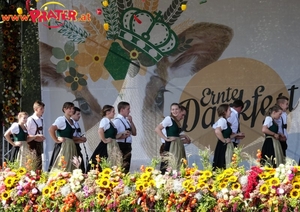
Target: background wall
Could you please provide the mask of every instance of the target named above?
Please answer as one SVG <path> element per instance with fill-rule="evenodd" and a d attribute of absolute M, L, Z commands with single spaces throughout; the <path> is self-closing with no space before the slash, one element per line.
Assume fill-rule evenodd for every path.
<path fill-rule="evenodd" d="M 186 146 L 190 162 L 199 163 L 198 149 L 209 145 L 213 149 L 217 143 L 210 125 L 217 120 L 214 109 L 223 102 L 231 103 L 237 95 L 249 106 L 241 118 L 241 127 L 247 137 L 241 142 L 248 153 L 254 156 L 257 148 L 261 147 L 262 136 L 261 129 L 264 111 L 273 103 L 280 92 L 291 97 L 290 110 L 295 108 L 300 96 L 299 59 L 299 16 L 300 3 L 296 0 L 285 1 L 257 0 L 209 0 L 201 5 L 199 0 L 188 1 L 186 10 L 179 14 L 178 19 L 170 27 L 180 37 L 179 41 L 191 39 L 190 47 L 181 52 L 176 50 L 166 55 L 156 64 L 150 66 L 139 49 L 137 58 L 129 58 L 129 63 L 123 63 L 121 58 L 108 66 L 110 70 L 128 66 L 129 71 L 125 79 L 115 80 L 103 65 L 113 41 L 108 41 L 102 26 L 105 21 L 101 1 L 59 1 L 68 9 L 75 9 L 79 14 L 90 13 L 92 18 L 91 23 L 75 22 L 73 24 L 89 33 L 85 43 L 74 43 L 74 51 L 79 51 L 78 55 L 73 57 L 76 64 L 75 68 L 77 72 L 86 75 L 87 86 L 83 86 L 82 90 L 73 90 L 65 84 L 64 78 L 71 64 L 64 70 L 57 74 L 57 65 L 60 60 L 55 57 L 52 48 L 57 47 L 65 50 L 65 44 L 71 39 L 63 35 L 59 28 L 49 30 L 43 23 L 39 23 L 40 41 L 50 46 L 40 45 L 41 70 L 43 86 L 42 91 L 42 99 L 46 104 L 45 123 L 47 130 L 57 117 L 62 115 L 61 109 L 63 102 L 83 98 L 85 102 L 75 101 L 75 103 L 91 111 L 83 114 L 81 124 L 85 129 L 88 138 L 87 149 L 90 156 L 99 141 L 96 132 L 100 118 L 101 106 L 108 104 L 115 105 L 122 100 L 130 102 L 133 119 L 137 126 L 138 136 L 134 137 L 133 144 L 132 170 L 136 170 L 142 164 L 148 163 L 152 157 L 158 156 L 159 139 L 154 132 L 155 127 L 169 111 L 169 105 L 173 102 L 183 102 L 187 104 L 187 99 L 193 99 L 186 122 L 187 134 L 193 138 L 193 144 Z M 299 113 L 295 112 L 289 116 L 290 122 L 288 156 L 297 160 L 299 156 L 299 125 L 295 124 Z M 150 1 L 135 0 L 131 6 L 151 12 L 160 11 L 165 12 L 171 6 L 181 2 L 168 0 Z M 53 146 L 53 142 L 46 131 L 47 136 L 45 168 L 47 167 Z M 141 25 L 135 24 L 144 31 L 150 23 L 140 15 Z M 115 40 L 126 53 L 126 58 L 134 48 L 130 49 L 119 40 Z M 161 30 L 150 36 L 154 42 L 164 35 Z M 100 55 L 100 61 L 93 60 L 88 66 L 84 62 L 96 55 Z M 60 5 L 48 5 L 48 9 L 61 9 Z M 212 94 L 207 93 L 208 90 L 216 94 L 216 99 L 212 101 Z M 133 63 L 139 63 L 140 69 L 132 68 Z M 217 102 L 217 94 L 225 95 Z M 97 9 L 102 9 L 102 15 L 97 15 Z M 196 101 L 201 112 L 196 113 Z M 40 0 L 38 8 L 47 1 Z M 198 119 L 196 126 L 192 130 L 193 122 Z M 169 92 L 159 92 L 162 87 Z M 208 104 L 201 104 L 201 99 Z M 124 1 L 118 1 L 120 6 Z M 231 94 L 235 89 L 236 95 Z M 132 73 L 139 73 L 133 77 Z"/>

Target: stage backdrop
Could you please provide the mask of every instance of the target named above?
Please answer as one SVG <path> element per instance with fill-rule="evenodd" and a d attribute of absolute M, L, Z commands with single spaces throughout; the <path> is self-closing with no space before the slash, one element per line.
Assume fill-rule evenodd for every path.
<path fill-rule="evenodd" d="M 255 156 L 257 148 L 261 148 L 263 139 L 261 129 L 265 111 L 274 104 L 277 96 L 282 93 L 290 98 L 289 121 L 288 156 L 298 161 L 300 155 L 299 134 L 299 109 L 297 105 L 300 94 L 299 86 L 300 48 L 299 36 L 300 32 L 300 4 L 298 0 L 254 0 L 250 1 L 246 0 L 189 0 L 112 0 L 108 1 L 92 0 L 88 1 L 78 0 L 45 1 L 40 0 L 36 11 L 31 11 L 39 25 L 40 41 L 40 54 L 42 85 L 42 100 L 47 104 L 44 116 L 47 140 L 45 147 L 45 158 L 44 167 L 47 168 L 54 144 L 46 131 L 56 118 L 62 114 L 61 107 L 65 101 L 72 101 L 82 109 L 81 125 L 88 138 L 86 145 L 87 152 L 90 156 L 99 142 L 97 131 L 101 117 L 100 112 L 104 104 L 116 105 L 121 101 L 128 101 L 131 105 L 131 114 L 137 129 L 137 135 L 133 140 L 132 170 L 137 170 L 140 165 L 149 163 L 152 157 L 157 157 L 161 142 L 153 130 L 169 112 L 169 105 L 174 102 L 180 102 L 188 108 L 188 113 L 183 126 L 186 132 L 192 139 L 193 143 L 186 146 L 190 163 L 195 162 L 199 164 L 198 150 L 207 146 L 215 149 L 216 139 L 211 126 L 217 119 L 216 108 L 223 103 L 230 103 L 239 98 L 245 102 L 245 108 L 241 116 L 241 131 L 245 132 L 246 137 L 241 144 L 246 152 Z"/>

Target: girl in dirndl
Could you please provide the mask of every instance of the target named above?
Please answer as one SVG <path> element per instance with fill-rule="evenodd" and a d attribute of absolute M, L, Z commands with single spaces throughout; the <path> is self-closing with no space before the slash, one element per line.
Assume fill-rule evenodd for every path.
<path fill-rule="evenodd" d="M 99 143 L 90 159 L 91 163 L 90 161 L 88 168 L 89 171 L 92 167 L 92 163 L 94 167 L 97 163 L 96 158 L 97 154 L 100 158 L 106 158 L 109 162 L 111 166 L 121 166 L 123 161 L 122 154 L 119 147 L 118 143 L 116 142 L 116 138 L 121 138 L 122 134 L 123 133 L 117 134 L 117 130 L 115 126 L 111 120 L 114 118 L 115 114 L 115 110 L 113 106 L 109 105 L 105 105 L 102 110 L 102 118 L 99 125 L 98 134 L 100 139 L 100 143 Z M 101 166 L 97 168 L 101 169 Z"/>
<path fill-rule="evenodd" d="M 18 115 L 18 122 L 13 123 L 9 129 L 5 132 L 4 136 L 7 141 L 12 145 L 12 147 L 9 158 L 9 161 L 14 162 L 12 161 L 16 161 L 18 162 L 20 167 L 26 167 L 27 157 L 30 153 L 29 147 L 27 141 L 28 135 L 27 130 L 25 126 L 28 116 L 27 112 L 20 112 Z M 11 135 L 13 136 L 13 140 L 11 139 Z"/>
<path fill-rule="evenodd" d="M 282 111 L 281 107 L 277 105 L 274 105 L 274 106 L 270 108 L 266 114 L 266 116 L 263 124 L 262 131 L 265 135 L 265 140 L 262 147 L 262 157 L 261 164 L 264 165 L 268 162 L 273 168 L 277 167 L 281 164 L 285 164 L 285 159 L 279 139 L 280 136 L 284 136 L 282 134 L 278 134 L 278 126 L 275 120 L 279 119 L 281 117 Z"/>
<path fill-rule="evenodd" d="M 230 124 L 227 120 L 228 117 L 230 117 L 231 111 L 229 104 L 221 104 L 217 109 L 217 111 L 219 118 L 217 122 L 213 125 L 213 129 L 215 130 L 215 134 L 218 140 L 217 143 L 216 147 L 214 152 L 213 167 L 214 170 L 218 168 L 220 169 L 224 169 L 228 168 L 231 162 L 233 154 L 234 146 L 231 140 L 231 139 L 242 135 L 242 133 L 233 134 L 231 129 Z"/>
<path fill-rule="evenodd" d="M 49 172 L 54 171 L 58 169 L 64 171 L 71 172 L 77 168 L 73 165 L 72 160 L 74 156 L 78 157 L 76 146 L 73 140 L 73 135 L 75 128 L 73 122 L 71 118 L 74 112 L 74 104 L 71 102 L 65 102 L 62 108 L 63 113 L 64 111 L 64 116 L 58 117 L 49 129 L 49 133 L 52 139 L 54 140 L 55 144 L 49 166 Z"/>
<path fill-rule="evenodd" d="M 183 161 L 181 160 L 186 160 L 186 155 L 184 145 L 184 143 L 190 143 L 190 139 L 185 135 L 180 135 L 182 131 L 180 122 L 186 114 L 186 108 L 182 106 L 177 103 L 171 103 L 171 112 L 170 116 L 166 116 L 162 122 L 155 128 L 155 131 L 161 138 L 165 140 L 164 148 L 164 152 L 162 154 L 161 171 L 163 175 L 166 172 L 167 168 L 171 166 L 174 169 L 179 170 L 181 165 Z M 164 128 L 166 133 L 162 133 Z"/>

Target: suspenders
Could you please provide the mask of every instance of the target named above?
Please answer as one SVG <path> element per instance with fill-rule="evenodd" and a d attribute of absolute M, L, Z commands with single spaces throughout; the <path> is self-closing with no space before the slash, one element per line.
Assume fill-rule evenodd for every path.
<path fill-rule="evenodd" d="M 122 123 L 124 126 L 125 130 L 127 130 L 131 131 L 131 127 L 129 123 L 128 122 L 129 128 L 125 125 L 125 123 L 119 118 L 115 118 L 118 119 L 122 122 Z M 126 143 L 127 138 L 125 138 L 124 141 Z"/>

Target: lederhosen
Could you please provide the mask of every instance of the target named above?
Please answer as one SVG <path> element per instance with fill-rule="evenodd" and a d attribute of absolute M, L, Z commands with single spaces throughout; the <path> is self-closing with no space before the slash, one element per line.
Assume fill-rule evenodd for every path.
<path fill-rule="evenodd" d="M 117 142 L 122 153 L 123 157 L 123 164 L 124 172 L 127 173 L 129 172 L 131 162 L 131 158 L 132 154 L 131 155 L 132 148 L 131 143 L 127 143 L 126 141 L 127 137 L 126 139 L 125 137 L 124 142 Z M 119 118 L 115 118 L 120 120 L 124 126 L 125 130 L 127 130 L 131 131 L 131 126 L 128 122 L 129 128 L 125 125 L 125 123 Z"/>
<path fill-rule="evenodd" d="M 284 156 L 286 157 L 286 151 L 288 147 L 287 142 L 288 141 L 280 141 L 280 142 Z M 283 118 L 281 117 L 282 125 L 281 124 L 282 127 L 282 131 L 284 135 L 284 130 L 287 129 L 287 124 L 284 124 Z"/>
<path fill-rule="evenodd" d="M 40 170 L 42 169 L 42 162 L 43 146 L 43 142 L 40 142 L 33 140 L 32 141 L 28 143 L 29 147 L 31 150 L 35 150 L 36 152 L 36 158 L 38 162 L 37 163 L 37 169 Z M 35 135 L 39 134 L 39 132 L 43 130 L 43 120 L 41 118 L 42 126 L 40 127 L 39 127 L 36 121 L 32 118 L 33 121 L 36 125 L 36 130 Z"/>
<path fill-rule="evenodd" d="M 81 152 L 81 148 L 79 143 L 75 143 L 77 151 L 78 156 L 80 156 L 82 160 L 81 165 L 80 163 L 80 168 L 84 174 L 85 172 L 85 166 L 83 160 L 83 154 Z M 75 131 L 80 138 L 81 135 L 81 129 L 79 126 L 78 129 L 74 123 Z"/>

